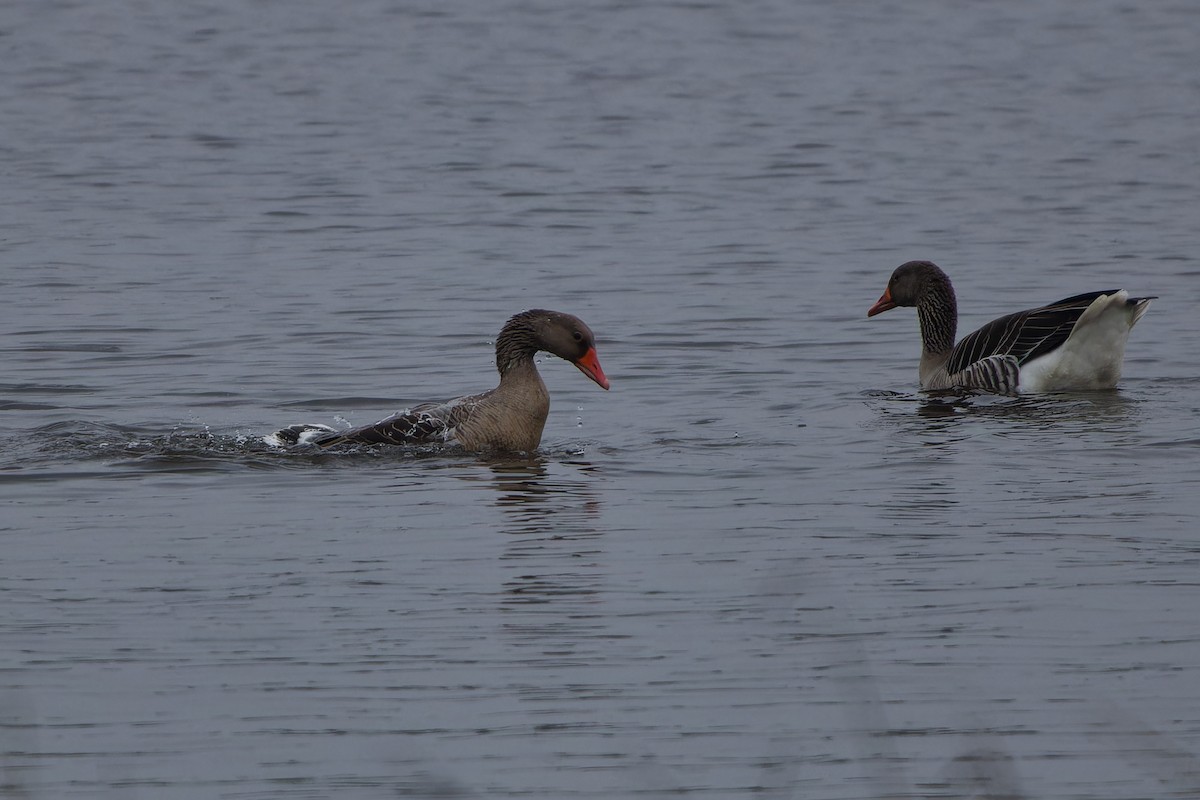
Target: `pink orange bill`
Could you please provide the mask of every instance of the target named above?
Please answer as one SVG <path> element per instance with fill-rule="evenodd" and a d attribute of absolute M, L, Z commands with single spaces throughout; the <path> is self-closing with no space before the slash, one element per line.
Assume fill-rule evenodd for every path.
<path fill-rule="evenodd" d="M 578 369 L 603 388 L 603 389 L 608 390 L 610 386 L 609 382 L 604 373 L 599 362 L 595 348 L 590 348 L 578 361 L 574 362 Z"/>
<path fill-rule="evenodd" d="M 885 289 L 885 291 L 881 297 L 867 312 L 867 316 L 870 317 L 894 308 L 896 307 L 896 303 L 892 301 L 889 289 Z"/>

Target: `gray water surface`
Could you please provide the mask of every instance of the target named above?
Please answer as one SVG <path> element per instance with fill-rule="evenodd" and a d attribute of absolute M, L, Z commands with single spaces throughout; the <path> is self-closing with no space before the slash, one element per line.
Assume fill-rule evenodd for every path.
<path fill-rule="evenodd" d="M 1200 499 L 1196 205 L 1200 190 L 1200 10 L 1190 2 L 960 4 L 742 3 L 131 2 L 0 5 L 0 720 L 0 795 L 22 798 L 377 798 L 386 797 L 1155 798 L 1200 796 Z M 964 333 L 1004 313 L 1111 286 L 1159 297 L 1132 336 L 1117 392 L 1030 398 L 930 396 L 916 392 L 917 322 L 909 309 L 865 319 L 897 263 L 933 258 L 955 279 Z M 508 315 L 531 306 L 571 311 L 592 326 L 613 391 L 605 393 L 559 359 L 541 359 L 554 402 L 541 450 L 527 458 L 401 450 L 336 454 L 271 450 L 256 437 L 288 423 L 363 424 L 407 406 L 493 386 L 492 340 Z"/>

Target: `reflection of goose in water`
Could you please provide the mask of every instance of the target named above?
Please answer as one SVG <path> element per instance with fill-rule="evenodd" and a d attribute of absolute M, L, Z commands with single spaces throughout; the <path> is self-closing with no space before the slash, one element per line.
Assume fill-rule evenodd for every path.
<path fill-rule="evenodd" d="M 1082 430 L 1095 430 L 1099 425 L 1112 432 L 1127 426 L 1141 406 L 1139 402 L 1116 393 L 1087 393 L 1061 395 L 1051 398 L 1030 396 L 1010 397 L 981 396 L 968 392 L 939 392 L 931 396 L 907 397 L 908 402 L 916 404 L 917 415 L 928 420 L 946 419 L 959 420 L 992 420 L 1019 424 L 1041 430 L 1070 431 L 1078 426 Z"/>
<path fill-rule="evenodd" d="M 1072 501 L 1082 490 L 1071 479 L 1073 459 L 1088 458 L 1138 439 L 1147 403 L 1117 392 L 1010 397 L 950 390 L 933 393 L 864 393 L 877 414 L 870 426 L 887 445 L 879 457 L 879 466 L 891 476 L 863 501 L 864 507 L 876 509 L 890 522 L 883 530 L 893 530 L 892 524 L 904 527 L 906 537 L 933 538 L 952 535 L 965 509 L 976 509 L 988 526 L 999 530 L 1045 513 L 1034 499 Z M 1038 470 L 1027 470 L 1030 451 L 1043 463 L 1061 463 L 1064 470 L 1052 479 Z M 1128 492 L 1116 483 L 1104 486 L 1103 492 Z M 1023 502 L 1008 504 L 1016 491 Z M 999 511 L 982 513 L 994 505 Z"/>
<path fill-rule="evenodd" d="M 1123 289 L 1081 294 L 1045 306 L 1003 316 L 955 343 L 958 316 L 955 293 L 947 275 L 931 261 L 910 261 L 895 269 L 881 298 L 867 311 L 870 317 L 899 306 L 916 306 L 922 340 L 922 351 L 919 369 L 921 389 L 933 390 L 963 387 L 1004 394 L 1112 389 L 1120 378 L 1125 346 L 1130 330 L 1146 311 L 1152 297 L 1132 298 Z"/>
<path fill-rule="evenodd" d="M 492 471 L 493 484 L 497 492 L 496 505 L 504 510 L 513 524 L 505 526 L 504 532 L 519 535 L 549 535 L 555 538 L 574 538 L 598 535 L 594 522 L 601 507 L 586 476 L 593 469 L 588 463 L 552 461 L 543 457 L 519 459 L 490 459 L 485 462 Z M 580 478 L 565 471 L 571 467 L 583 474 Z"/>
<path fill-rule="evenodd" d="M 527 458 L 497 458 L 487 459 L 485 463 L 492 472 L 492 481 L 497 493 L 496 505 L 503 508 L 513 508 L 519 510 L 525 508 L 537 509 L 544 501 L 544 496 L 547 491 L 545 484 L 547 460 L 539 455 Z"/>
<path fill-rule="evenodd" d="M 1058 434 L 1088 433 L 1102 430 L 1110 434 L 1126 432 L 1134 436 L 1140 424 L 1144 402 L 1116 392 L 1063 393 L 1053 396 L 1027 396 L 1003 397 L 960 388 L 920 394 L 873 390 L 861 394 L 880 413 L 876 425 L 887 430 L 889 439 L 911 436 L 930 443 L 929 434 L 944 433 L 935 442 L 949 444 L 979 435 L 989 430 L 968 423 L 1004 423 L 1005 427 L 992 432 L 1022 433 L 1054 432 Z"/>
<path fill-rule="evenodd" d="M 533 360 L 536 353 L 543 350 L 568 361 L 607 391 L 610 385 L 599 363 L 593 334 L 581 320 L 567 313 L 531 309 L 510 318 L 496 339 L 496 365 L 500 375 L 500 385 L 484 393 L 456 398 L 447 402 L 423 404 L 380 421 L 341 432 L 324 425 L 300 424 L 290 426 L 263 438 L 270 445 L 314 444 L 322 448 L 345 444 L 368 444 L 410 445 L 426 443 L 457 444 L 468 450 L 533 451 L 538 447 L 549 410 L 549 394 Z"/>
<path fill-rule="evenodd" d="M 486 462 L 492 473 L 493 485 L 497 493 L 495 505 L 503 511 L 502 533 L 508 535 L 501 561 L 516 568 L 503 584 L 504 604 L 547 603 L 555 598 L 596 595 L 601 589 L 602 574 L 596 558 L 604 553 L 596 544 L 602 533 L 598 526 L 601 505 L 592 488 L 591 466 L 583 462 L 565 462 L 536 457 L 527 459 L 491 459 Z"/>

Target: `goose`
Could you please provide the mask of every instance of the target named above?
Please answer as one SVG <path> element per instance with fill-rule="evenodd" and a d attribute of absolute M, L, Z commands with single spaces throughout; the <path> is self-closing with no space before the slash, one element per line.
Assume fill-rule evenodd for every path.
<path fill-rule="evenodd" d="M 919 375 L 922 390 L 941 390 L 960 387 L 1000 394 L 1039 393 L 1113 388 L 1120 378 L 1125 346 L 1131 328 L 1146 312 L 1153 297 L 1131 298 L 1126 290 L 1097 291 L 1076 295 L 1050 304 L 1000 317 L 955 343 L 958 304 L 949 277 L 931 261 L 911 261 L 896 267 L 881 298 L 866 312 L 869 318 L 898 306 L 916 306 L 922 341 Z"/>
<path fill-rule="evenodd" d="M 533 308 L 510 317 L 495 341 L 496 366 L 500 376 L 499 385 L 486 392 L 445 401 L 421 404 L 371 424 L 340 431 L 325 425 L 296 424 L 264 437 L 265 443 L 277 447 L 308 443 L 324 448 L 345 444 L 387 445 L 456 444 L 469 451 L 534 451 L 539 445 L 549 409 L 549 394 L 534 362 L 534 354 L 543 350 L 570 362 L 605 391 L 611 387 L 598 359 L 593 332 L 580 319 L 567 313 Z"/>

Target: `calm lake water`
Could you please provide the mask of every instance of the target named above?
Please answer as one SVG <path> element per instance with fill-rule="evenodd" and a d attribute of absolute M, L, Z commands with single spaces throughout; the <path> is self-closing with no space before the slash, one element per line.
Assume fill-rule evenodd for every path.
<path fill-rule="evenodd" d="M 1200 330 L 1196 200 L 1200 193 L 1200 6 L 1190 2 L 1007 3 L 667 2 L 64 2 L 0 5 L 0 351 L 0 795 L 18 798 L 813 798 L 1156 798 L 1200 796 Z M 956 281 L 965 333 L 996 316 L 1084 291 L 1120 287 L 1159 298 L 1132 335 L 1118 392 L 1041 398 L 931 397 L 917 392 L 918 325 L 910 309 L 866 320 L 893 267 L 916 257 L 938 261 Z M 334 454 L 272 451 L 255 438 L 287 423 L 364 424 L 408 405 L 494 386 L 492 340 L 508 315 L 533 306 L 577 313 L 595 330 L 611 393 L 551 356 L 540 363 L 554 400 L 541 451 L 528 459 L 401 451 Z"/>

